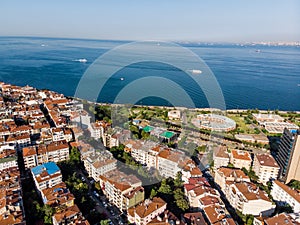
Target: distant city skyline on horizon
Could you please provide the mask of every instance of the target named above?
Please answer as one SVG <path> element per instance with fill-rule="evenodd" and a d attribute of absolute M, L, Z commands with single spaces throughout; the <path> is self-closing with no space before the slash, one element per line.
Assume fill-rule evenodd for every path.
<path fill-rule="evenodd" d="M 225 44 L 233 45 L 237 44 L 244 45 L 283 45 L 281 46 L 287 45 L 291 45 L 300 46 L 300 40 L 290 41 L 281 40 L 275 41 L 264 40 L 260 41 L 220 41 L 198 40 L 179 40 L 173 39 L 175 40 L 151 39 L 140 40 L 126 39 L 117 39 L 110 38 L 112 39 L 104 38 L 94 38 L 78 37 L 48 36 L 41 36 L 21 35 L 0 35 L 0 38 L 25 38 L 44 39 L 73 40 L 97 41 L 104 41 L 123 42 L 125 43 L 138 41 L 154 41 L 171 42 L 179 44 L 206 44 L 211 45 L 209 44 L 223 45 L 221 44 L 227 45 Z"/>
<path fill-rule="evenodd" d="M 204 2 L 193 0 L 186 2 L 175 0 L 157 1 L 135 0 L 127 1 L 115 0 L 107 2 L 92 0 L 87 3 L 82 1 L 75 0 L 71 2 L 54 0 L 50 2 L 41 2 L 34 0 L 23 2 L 15 0 L 1 2 L 0 18 L 5 24 L 0 30 L 0 36 L 20 36 L 66 38 L 106 40 L 126 40 L 130 41 L 145 40 L 179 41 L 202 42 L 223 42 L 234 43 L 257 42 L 300 42 L 300 36 L 299 22 L 300 18 L 300 2 L 296 0 L 289 0 L 285 1 L 273 0 L 241 2 L 236 0 Z"/>

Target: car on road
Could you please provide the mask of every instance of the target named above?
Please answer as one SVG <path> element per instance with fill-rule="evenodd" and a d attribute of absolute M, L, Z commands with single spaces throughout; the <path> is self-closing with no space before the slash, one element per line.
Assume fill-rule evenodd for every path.
<path fill-rule="evenodd" d="M 101 196 L 95 191 L 93 191 L 93 194 L 98 198 Z"/>

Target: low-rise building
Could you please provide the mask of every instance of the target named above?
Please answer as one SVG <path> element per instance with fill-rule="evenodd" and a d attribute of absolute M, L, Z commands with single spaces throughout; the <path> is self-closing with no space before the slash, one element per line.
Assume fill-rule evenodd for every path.
<path fill-rule="evenodd" d="M 142 182 L 134 175 L 128 175 L 118 170 L 113 170 L 100 176 L 100 185 L 104 193 L 111 203 L 112 202 L 120 211 L 125 211 L 129 208 L 134 206 L 138 204 L 144 200 L 144 190 L 142 186 Z"/>
<path fill-rule="evenodd" d="M 181 118 L 181 111 L 179 110 L 172 110 L 168 112 L 168 118 L 171 120 L 180 120 Z"/>
<path fill-rule="evenodd" d="M 246 151 L 236 150 L 231 150 L 230 161 L 234 166 L 234 167 L 242 169 L 243 167 L 249 170 L 251 166 L 252 160 L 250 153 Z"/>
<path fill-rule="evenodd" d="M 259 178 L 259 182 L 263 183 L 265 185 L 272 179 L 277 179 L 279 172 L 280 167 L 279 166 L 273 157 L 269 154 L 257 154 L 254 156 L 253 169 L 253 170 L 255 173 Z"/>
<path fill-rule="evenodd" d="M 237 134 L 236 133 L 235 138 L 241 141 L 243 141 L 253 143 L 257 143 L 262 144 L 264 145 L 269 144 L 269 140 L 266 135 L 254 134 Z"/>
<path fill-rule="evenodd" d="M 292 208 L 295 213 L 300 213 L 300 192 L 297 190 L 291 188 L 285 184 L 277 180 L 275 180 L 272 182 L 272 186 L 271 195 L 278 205 L 284 205 L 289 204 Z"/>
<path fill-rule="evenodd" d="M 167 204 L 165 201 L 160 198 L 154 196 L 153 200 L 147 199 L 141 203 L 135 206 L 128 209 L 127 212 L 128 217 L 128 221 L 137 225 L 145 225 L 149 223 L 155 218 L 166 210 Z"/>

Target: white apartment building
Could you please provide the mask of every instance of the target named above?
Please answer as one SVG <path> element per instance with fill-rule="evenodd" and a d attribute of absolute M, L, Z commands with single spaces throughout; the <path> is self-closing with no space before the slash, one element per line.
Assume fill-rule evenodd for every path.
<path fill-rule="evenodd" d="M 255 173 L 259 178 L 259 182 L 264 184 L 265 185 L 272 179 L 277 179 L 279 172 L 280 167 L 272 156 L 268 154 L 257 154 L 254 156 L 253 169 L 253 170 Z"/>
<path fill-rule="evenodd" d="M 242 169 L 243 167 L 249 170 L 251 166 L 252 160 L 250 153 L 246 151 L 236 150 L 231 150 L 230 161 L 234 166 L 234 167 Z"/>
<path fill-rule="evenodd" d="M 127 210 L 128 220 L 131 223 L 133 223 L 137 225 L 145 225 L 149 223 L 155 218 L 161 214 L 166 210 L 167 204 L 165 201 L 158 197 L 154 197 L 153 200 L 147 199 L 143 202 L 134 207 L 132 207 Z"/>
<path fill-rule="evenodd" d="M 133 175 L 128 175 L 116 169 L 106 173 L 104 175 L 100 175 L 100 185 L 104 193 L 111 203 L 115 205 L 121 211 L 125 211 L 129 208 L 134 206 L 138 204 L 144 200 L 144 190 L 142 186 L 142 182 L 138 178 Z"/>
<path fill-rule="evenodd" d="M 271 194 L 274 200 L 280 205 L 282 205 L 289 204 L 292 208 L 295 214 L 296 213 L 300 213 L 300 192 L 291 188 L 285 184 L 277 180 L 274 180 L 272 184 L 272 187 Z"/>
<path fill-rule="evenodd" d="M 168 148 L 165 148 L 159 152 L 157 156 L 157 169 L 159 172 L 161 176 L 175 178 L 178 172 L 182 172 L 182 179 L 184 182 L 188 182 L 189 177 L 197 177 L 202 175 L 201 171 L 200 170 L 190 158 L 186 156 L 184 152 Z"/>
<path fill-rule="evenodd" d="M 155 157 L 157 156 L 158 152 L 153 149 L 154 148 L 157 146 L 157 143 L 150 141 L 146 141 L 136 140 L 134 144 L 130 143 L 131 144 L 127 143 L 126 147 L 131 148 L 131 156 L 138 162 L 142 164 L 147 166 L 147 168 L 155 167 L 156 165 L 156 159 Z"/>
<path fill-rule="evenodd" d="M 62 182 L 62 175 L 60 170 L 58 166 L 53 162 L 50 162 L 31 168 L 31 171 L 34 182 L 37 189 L 40 193 L 43 189 L 50 188 Z"/>
<path fill-rule="evenodd" d="M 91 151 L 89 155 L 88 155 L 83 159 L 84 165 L 90 177 L 94 177 L 93 178 L 97 183 L 100 179 L 100 175 L 102 175 L 117 168 L 117 160 L 113 158 L 112 154 L 108 151 L 106 151 L 98 152 L 94 150 L 95 151 Z"/>
<path fill-rule="evenodd" d="M 272 203 L 272 201 L 268 198 L 266 193 L 260 190 L 255 184 L 247 182 L 233 183 L 235 182 L 229 182 L 226 184 L 225 193 L 226 197 L 232 206 L 236 209 L 243 213 L 244 215 L 249 214 L 256 216 L 269 216 L 275 211 L 276 205 Z"/>
<path fill-rule="evenodd" d="M 62 128 L 52 128 L 52 130 L 51 128 L 52 138 L 54 142 L 58 141 L 62 141 L 66 139 L 65 138 L 64 132 Z"/>
<path fill-rule="evenodd" d="M 96 139 L 104 138 L 104 135 L 108 128 L 109 129 L 111 126 L 111 124 L 104 121 L 96 121 L 95 123 L 91 123 L 89 127 L 88 128 L 89 132 L 90 130 L 91 136 L 92 137 Z"/>
<path fill-rule="evenodd" d="M 52 142 L 54 143 L 50 143 L 47 147 L 47 151 L 48 161 L 55 162 L 63 161 L 69 159 L 69 147 L 67 143 L 65 142 Z"/>
<path fill-rule="evenodd" d="M 214 179 L 215 183 L 219 185 L 221 189 L 222 190 L 224 191 L 226 187 L 226 183 L 229 182 L 250 182 L 250 178 L 240 169 L 234 168 L 221 167 L 215 171 L 215 175 Z"/>
<path fill-rule="evenodd" d="M 220 146 L 215 149 L 213 149 L 213 153 L 214 167 L 215 170 L 221 167 L 224 167 L 228 165 L 230 160 L 229 153 L 227 152 L 227 148 L 224 146 Z"/>

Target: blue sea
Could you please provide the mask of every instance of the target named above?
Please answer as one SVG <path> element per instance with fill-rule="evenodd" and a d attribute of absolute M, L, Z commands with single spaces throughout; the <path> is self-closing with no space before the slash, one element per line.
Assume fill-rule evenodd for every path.
<path fill-rule="evenodd" d="M 300 48 L 295 46 L 277 46 L 222 44 L 188 43 L 178 43 L 187 48 L 204 60 L 215 76 L 220 86 L 224 96 L 227 109 L 248 109 L 253 108 L 274 110 L 275 109 L 292 111 L 293 110 L 300 110 Z M 41 89 L 50 89 L 64 94 L 68 96 L 74 96 L 78 83 L 86 70 L 101 55 L 116 47 L 128 43 L 124 41 L 94 40 L 47 38 L 20 37 L 0 37 L 0 80 L 6 82 L 22 86 L 29 85 Z M 197 107 L 208 107 L 208 103 L 202 91 L 190 84 L 189 80 L 179 74 L 184 72 L 169 65 L 157 62 L 144 62 L 131 65 L 117 72 L 114 79 L 110 79 L 97 99 L 101 102 L 114 102 L 116 96 L 128 83 L 138 77 L 151 75 L 167 78 L 175 74 L 177 78 L 176 82 L 191 96 Z M 140 100 L 137 104 L 162 105 L 171 104 L 165 100 L 152 96 Z M 79 59 L 88 59 L 85 63 L 77 61 Z M 125 77 L 124 83 L 120 81 L 120 77 Z"/>

